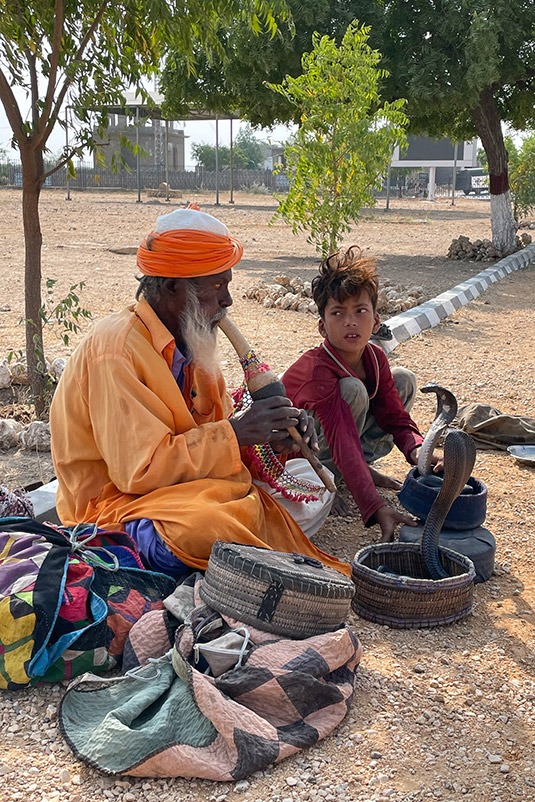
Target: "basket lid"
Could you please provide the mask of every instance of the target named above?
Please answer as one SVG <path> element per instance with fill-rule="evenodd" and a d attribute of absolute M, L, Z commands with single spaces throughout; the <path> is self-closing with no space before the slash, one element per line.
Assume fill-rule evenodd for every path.
<path fill-rule="evenodd" d="M 275 577 L 287 588 L 293 588 L 312 585 L 338 587 L 341 592 L 345 587 L 350 596 L 354 590 L 352 581 L 343 574 L 314 558 L 302 554 L 281 552 L 245 544 L 216 541 L 213 545 L 207 569 L 208 575 L 215 562 L 223 563 L 239 573 L 269 582 Z"/>

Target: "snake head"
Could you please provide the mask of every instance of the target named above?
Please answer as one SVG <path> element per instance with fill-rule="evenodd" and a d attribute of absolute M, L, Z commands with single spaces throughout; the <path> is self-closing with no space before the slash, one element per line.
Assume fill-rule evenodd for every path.
<path fill-rule="evenodd" d="M 429 382 L 419 390 L 424 393 L 429 393 L 433 392 L 442 397 L 445 394 L 450 394 L 450 391 L 438 384 L 433 382 Z"/>
<path fill-rule="evenodd" d="M 450 423 L 454 418 L 457 413 L 457 399 L 451 391 L 444 387 L 433 382 L 429 382 L 419 390 L 424 393 L 435 393 L 437 396 L 437 416 L 443 414 L 447 419 L 444 423 Z"/>

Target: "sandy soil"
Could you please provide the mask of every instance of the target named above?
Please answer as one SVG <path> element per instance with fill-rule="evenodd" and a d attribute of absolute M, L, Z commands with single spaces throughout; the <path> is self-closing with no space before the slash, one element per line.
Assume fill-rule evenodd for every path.
<path fill-rule="evenodd" d="M 335 733 L 315 747 L 240 785 L 182 781 L 108 779 L 79 764 L 60 740 L 53 707 L 61 695 L 61 686 L 4 694 L 0 735 L 0 800 L 86 801 L 107 798 L 121 800 L 243 800 L 254 801 L 348 800 L 371 802 L 469 799 L 490 802 L 526 802 L 535 796 L 534 556 L 531 542 L 535 528 L 534 470 L 500 451 L 479 451 L 474 474 L 487 483 L 489 489 L 487 525 L 497 538 L 496 573 L 488 583 L 476 586 L 474 615 L 460 624 L 431 630 L 396 631 L 350 616 L 350 623 L 363 642 L 364 656 L 351 712 Z M 420 386 L 433 379 L 455 390 L 460 402 L 490 403 L 504 412 L 535 417 L 533 363 L 535 340 L 532 321 L 534 267 L 509 276 L 436 328 L 397 348 L 391 359 L 416 371 Z M 134 257 L 109 253 L 109 247 L 136 245 L 167 205 L 147 202 L 136 204 L 133 196 L 75 194 L 69 204 L 58 194 L 43 195 L 44 274 L 58 279 L 58 295 L 76 281 L 86 281 L 81 301 L 97 318 L 130 302 L 135 286 Z M 294 237 L 281 222 L 268 226 L 275 205 L 271 197 L 243 196 L 216 209 L 207 198 L 202 208 L 219 215 L 245 244 L 245 259 L 234 274 L 234 318 L 260 355 L 278 372 L 319 339 L 312 315 L 265 309 L 242 296 L 246 287 L 279 274 L 313 276 L 318 260 L 303 236 Z M 408 286 L 419 283 L 429 298 L 483 269 L 485 264 L 450 262 L 444 258 L 451 239 L 463 234 L 473 239 L 490 235 L 489 202 L 458 198 L 453 208 L 450 201 L 392 201 L 389 212 L 380 206 L 366 214 L 348 238 L 379 258 L 381 276 Z M 18 192 L 0 191 L 0 360 L 9 349 L 22 347 L 22 280 L 23 246 Z M 316 539 L 321 546 L 350 561 L 358 548 L 378 539 L 378 531 L 364 529 L 358 519 L 330 518 Z M 13 487 L 53 474 L 48 455 L 11 451 L 0 454 L 0 483 Z M 424 432 L 434 416 L 434 400 L 421 395 L 412 413 Z M 227 343 L 221 343 L 222 362 L 230 385 L 241 381 L 240 368 Z M 396 452 L 382 461 L 382 468 L 402 479 L 408 467 Z M 58 357 L 67 351 L 49 331 L 49 355 Z"/>

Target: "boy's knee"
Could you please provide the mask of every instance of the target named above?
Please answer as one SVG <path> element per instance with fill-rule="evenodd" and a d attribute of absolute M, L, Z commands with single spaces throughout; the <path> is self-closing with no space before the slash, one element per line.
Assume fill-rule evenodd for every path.
<path fill-rule="evenodd" d="M 350 407 L 354 415 L 368 410 L 369 406 L 369 397 L 368 392 L 363 382 L 359 379 L 351 377 L 339 379 L 340 392 L 343 399 Z"/>
<path fill-rule="evenodd" d="M 396 388 L 406 410 L 409 412 L 413 404 L 417 388 L 417 383 L 415 374 L 411 371 L 405 368 L 396 366 L 392 368 L 392 374 Z"/>

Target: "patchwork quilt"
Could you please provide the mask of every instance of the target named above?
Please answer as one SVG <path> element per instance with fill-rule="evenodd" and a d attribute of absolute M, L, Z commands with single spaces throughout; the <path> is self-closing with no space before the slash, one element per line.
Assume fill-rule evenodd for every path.
<path fill-rule="evenodd" d="M 136 638 L 135 630 L 155 633 L 143 658 L 144 665 L 131 669 L 125 676 L 106 681 L 88 673 L 71 685 L 61 703 L 59 721 L 64 737 L 79 758 L 106 773 L 150 777 L 196 777 L 225 781 L 239 780 L 319 741 L 332 731 L 346 715 L 353 698 L 356 672 L 361 656 L 360 642 L 348 627 L 302 640 L 284 639 L 248 626 L 252 647 L 241 664 L 214 678 L 205 672 L 205 667 L 194 662 L 195 644 L 199 631 L 207 629 L 198 623 L 212 620 L 215 612 L 204 606 L 195 609 L 176 629 L 173 647 L 157 657 L 148 653 L 172 637 L 172 616 L 167 612 L 149 612 L 130 631 L 139 648 L 146 638 Z M 243 628 L 240 622 L 221 616 L 229 629 Z"/>

